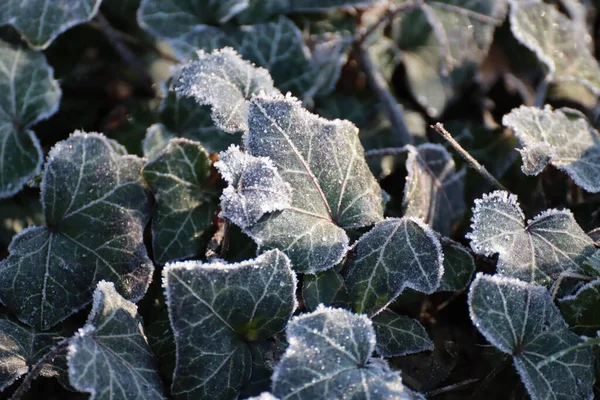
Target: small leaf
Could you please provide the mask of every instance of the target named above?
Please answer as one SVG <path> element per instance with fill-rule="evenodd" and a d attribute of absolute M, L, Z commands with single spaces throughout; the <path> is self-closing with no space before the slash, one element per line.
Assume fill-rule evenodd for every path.
<path fill-rule="evenodd" d="M 216 126 L 224 131 L 231 133 L 248 130 L 247 120 L 248 100 L 255 94 L 260 92 L 271 93 L 277 93 L 268 71 L 263 68 L 257 68 L 249 62 L 244 60 L 232 48 L 226 47 L 210 54 L 204 53 L 201 49 L 198 53 L 198 61 L 193 61 L 183 67 L 181 74 L 174 88 L 178 93 L 190 97 L 194 97 L 199 105 L 210 105 L 212 109 L 212 118 Z"/>
<path fill-rule="evenodd" d="M 522 171 L 529 175 L 538 175 L 548 163 L 566 172 L 572 178 L 575 183 L 589 192 L 600 192 L 600 135 L 578 111 L 567 109 L 554 110 L 548 105 L 542 110 L 538 108 L 521 106 L 503 117 L 503 124 L 513 130 L 524 148 L 519 150 L 523 159 Z"/>
<path fill-rule="evenodd" d="M 255 157 L 241 151 L 238 146 L 231 146 L 227 151 L 220 153 L 219 160 L 215 165 L 223 178 L 229 184 L 223 191 L 221 198 L 221 216 L 228 219 L 244 229 L 254 224 L 265 214 L 288 208 L 292 201 L 292 187 L 282 179 L 277 170 L 269 158 L 263 157 Z"/>
<path fill-rule="evenodd" d="M 441 145 L 428 143 L 416 147 L 408 146 L 408 157 L 406 163 L 408 174 L 404 194 L 404 200 L 405 216 L 421 218 L 432 228 L 443 235 L 450 235 L 452 224 L 464 214 L 466 210 L 464 199 L 464 187 L 466 172 L 464 168 L 456 172 L 454 160 L 448 151 Z"/>
<path fill-rule="evenodd" d="M 310 311 L 314 311 L 320 303 L 326 306 L 343 307 L 347 307 L 350 303 L 343 277 L 334 269 L 330 269 L 313 275 L 305 275 L 303 280 L 302 295 L 305 307 Z"/>
<path fill-rule="evenodd" d="M 156 123 L 147 128 L 146 134 L 142 142 L 142 149 L 144 157 L 150 159 L 154 159 L 160 152 L 166 148 L 171 139 L 175 138 L 175 135 L 171 132 L 161 123 Z"/>
<path fill-rule="evenodd" d="M 475 264 L 473 258 L 466 248 L 459 244 L 448 240 L 442 242 L 442 248 L 444 256 L 444 273 L 441 279 L 438 291 L 460 291 L 465 289 L 469 284 L 475 270 Z"/>
<path fill-rule="evenodd" d="M 591 348 L 570 349 L 583 341 L 579 337 L 571 332 L 554 304 L 550 295 L 544 287 L 529 284 L 516 279 L 478 274 L 471 287 L 468 301 L 473 322 L 489 342 L 503 352 L 512 355 L 515 366 L 532 399 L 564 398 L 575 399 L 589 399 L 593 397 L 594 371 L 594 358 Z"/>
<path fill-rule="evenodd" d="M 0 263 L 0 300 L 22 321 L 45 331 L 88 304 L 92 299 L 92 294 L 97 282 L 103 279 L 110 279 L 125 297 L 137 301 L 144 295 L 152 275 L 153 266 L 147 255 L 143 240 L 143 229 L 149 219 L 150 203 L 139 173 L 144 161 L 134 156 L 122 155 L 115 150 L 115 146 L 102 135 L 76 132 L 67 140 L 60 142 L 50 151 L 44 171 L 41 198 L 47 227 L 30 227 L 14 237 L 9 249 L 10 255 Z"/>
<path fill-rule="evenodd" d="M 63 0 L 58 2 L 45 0 L 4 0 L 0 5 L 0 25 L 11 25 L 19 31 L 26 42 L 35 50 L 44 50 L 63 32 L 74 26 L 88 21 L 94 17 L 98 10 L 102 0 Z"/>
<path fill-rule="evenodd" d="M 375 330 L 377 338 L 376 352 L 383 357 L 394 357 L 406 355 L 434 349 L 434 344 L 430 339 L 422 325 L 416 320 L 397 314 L 390 310 L 386 309 L 373 317 L 373 326 Z"/>
<path fill-rule="evenodd" d="M 591 337 L 595 336 L 600 329 L 600 315 L 598 312 L 598 307 L 600 304 L 600 279 L 590 282 L 578 289 L 576 293 L 559 299 L 559 306 L 562 314 L 572 330 L 581 335 L 585 335 Z"/>
<path fill-rule="evenodd" d="M 203 253 L 206 241 L 204 236 L 212 226 L 212 222 L 216 213 L 216 195 L 211 196 L 203 189 L 209 178 L 211 162 L 209 156 L 199 143 L 184 139 L 171 139 L 165 149 L 143 167 L 142 174 L 154 194 L 156 205 L 152 221 L 152 242 L 155 260 L 161 264 L 171 261 L 188 258 Z"/>
<path fill-rule="evenodd" d="M 497 191 L 490 194 L 484 194 L 483 198 L 476 200 L 472 220 L 472 231 L 466 235 L 471 241 L 471 247 L 475 253 L 488 256 L 499 253 L 497 268 L 498 273 L 530 282 L 549 285 L 563 272 L 583 273 L 582 264 L 595 250 L 593 242 L 578 225 L 570 211 L 566 210 L 547 210 L 525 223 L 525 217 L 517 201 L 516 196 L 503 191 Z"/>
<path fill-rule="evenodd" d="M 92 394 L 89 399 L 94 400 L 121 398 L 142 400 L 151 399 L 165 399 L 162 382 L 158 374 L 156 361 L 144 335 L 141 319 L 137 313 L 137 306 L 120 296 L 111 282 L 100 281 L 94 293 L 93 307 L 85 326 L 76 333 L 70 341 L 68 363 L 70 383 L 78 390 Z"/>
<path fill-rule="evenodd" d="M 306 399 L 325 398 L 337 399 L 347 397 L 350 392 L 354 398 L 411 399 L 411 394 L 403 385 L 398 371 L 392 371 L 384 360 L 371 358 L 375 344 L 375 334 L 370 320 L 365 315 L 357 315 L 341 309 L 331 309 L 320 306 L 316 311 L 296 317 L 289 323 L 286 329 L 289 346 L 280 362 L 276 367 L 272 379 L 272 392 L 277 398 L 302 400 Z"/>
<path fill-rule="evenodd" d="M 263 341 L 283 329 L 296 307 L 295 295 L 296 279 L 288 258 L 278 250 L 264 253 L 255 259 L 236 264 L 203 264 L 196 261 L 180 262 L 167 265 L 163 273 L 170 318 L 175 337 L 177 352 L 177 361 L 172 388 L 173 395 L 177 398 L 201 398 L 205 396 L 224 398 L 236 398 L 244 385 L 249 382 L 251 371 L 251 353 L 247 342 Z"/>
<path fill-rule="evenodd" d="M 431 229 L 419 220 L 410 218 L 388 219 L 377 224 L 372 230 L 361 237 L 356 244 L 348 261 L 348 273 L 346 277 L 346 284 L 356 312 L 372 315 L 376 314 L 385 308 L 406 288 L 429 294 L 435 292 L 438 287 L 444 271 L 442 249 L 439 241 Z"/>

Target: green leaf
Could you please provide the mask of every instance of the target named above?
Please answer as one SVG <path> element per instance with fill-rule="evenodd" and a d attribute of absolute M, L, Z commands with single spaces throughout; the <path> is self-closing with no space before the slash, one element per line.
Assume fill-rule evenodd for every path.
<path fill-rule="evenodd" d="M 403 385 L 399 372 L 391 370 L 384 360 L 371 358 L 376 340 L 371 322 L 366 316 L 354 314 L 342 309 L 332 309 L 319 306 L 316 311 L 296 317 L 288 324 L 286 330 L 289 346 L 275 370 L 272 379 L 272 392 L 277 398 L 286 399 L 345 398 L 350 392 L 354 398 L 369 398 L 412 399 L 411 394 Z"/>
<path fill-rule="evenodd" d="M 289 256 L 296 272 L 313 273 L 328 269 L 340 262 L 347 250 L 348 238 L 344 230 L 371 225 L 383 218 L 381 189 L 366 164 L 356 128 L 348 121 L 328 121 L 306 111 L 297 100 L 291 97 L 275 96 L 269 97 L 260 95 L 253 98 L 249 112 L 249 132 L 246 139 L 247 151 L 253 156 L 270 158 L 283 179 L 290 184 L 293 190 L 291 207 L 264 217 L 256 224 L 246 229 L 248 234 L 255 239 L 261 248 L 280 248 Z"/>
<path fill-rule="evenodd" d="M 403 202 L 406 216 L 421 218 L 434 230 L 446 236 L 450 235 L 453 222 L 462 217 L 466 210 L 466 205 L 464 201 L 464 187 L 466 172 L 465 167 L 457 172 L 453 158 L 444 147 L 438 144 L 431 144 L 427 143 L 416 147 L 407 145 L 408 153 L 406 164 L 408 173 Z"/>
<path fill-rule="evenodd" d="M 479 330 L 490 343 L 503 352 L 512 356 L 516 368 L 531 397 L 535 399 L 589 399 L 593 397 L 594 371 L 594 357 L 591 348 L 583 348 L 571 351 L 570 348 L 583 342 L 578 336 L 570 332 L 547 290 L 543 287 L 526 283 L 516 279 L 478 274 L 471 287 L 468 300 L 472 319 Z"/>
<path fill-rule="evenodd" d="M 594 244 L 577 223 L 569 210 L 548 209 L 525 224 L 525 217 L 517 201 L 516 196 L 503 191 L 497 191 L 490 194 L 484 194 L 483 198 L 476 200 L 472 220 L 472 231 L 466 235 L 471 241 L 471 247 L 475 253 L 488 256 L 498 253 L 498 273 L 523 280 L 523 281 L 548 285 L 558 278 L 561 273 L 571 272 L 585 274 L 582 268 L 583 263 L 595 250 Z"/>
<path fill-rule="evenodd" d="M 393 357 L 406 355 L 434 349 L 434 344 L 430 339 L 422 325 L 416 320 L 397 314 L 390 310 L 385 309 L 374 317 L 372 321 L 377 338 L 376 352 L 383 357 Z"/>
<path fill-rule="evenodd" d="M 144 166 L 142 172 L 144 178 L 153 193 L 156 200 L 156 205 L 152 221 L 152 243 L 155 261 L 160 264 L 176 260 L 192 257 L 203 253 L 206 242 L 206 232 L 210 230 L 216 211 L 215 194 L 208 193 L 203 189 L 209 179 L 211 162 L 208 154 L 199 143 L 180 138 L 170 140 L 166 148 Z"/>
<path fill-rule="evenodd" d="M 511 5 L 510 18 L 511 29 L 516 39 L 536 54 L 538 58 L 547 68 L 547 80 L 552 81 L 566 81 L 577 82 L 585 85 L 597 95 L 600 95 L 600 68 L 590 49 L 591 39 L 587 33 L 582 38 L 580 31 L 570 19 L 559 11 L 555 5 L 546 4 L 541 1 L 530 1 L 510 0 Z"/>
<path fill-rule="evenodd" d="M 565 172 L 572 178 L 575 183 L 589 192 L 600 192 L 600 136 L 582 114 L 575 110 L 567 109 L 553 110 L 548 104 L 543 110 L 538 108 L 522 106 L 513 110 L 503 117 L 502 123 L 513 130 L 524 148 L 519 149 L 523 160 L 522 170 L 526 175 L 538 175 L 548 163 Z"/>
<path fill-rule="evenodd" d="M 460 291 L 465 289 L 469 284 L 475 270 L 475 264 L 473 258 L 467 249 L 460 244 L 447 240 L 442 240 L 442 248 L 444 256 L 444 271 L 437 291 Z"/>
<path fill-rule="evenodd" d="M 5 95 L 0 98 L 0 198 L 10 197 L 22 189 L 29 179 L 38 174 L 43 161 L 41 148 L 38 140 L 31 130 L 31 126 L 44 119 L 48 118 L 57 111 L 61 96 L 61 92 L 57 81 L 53 79 L 53 70 L 47 63 L 43 54 L 13 46 L 0 40 L 0 88 Z M 0 22 L 2 19 L 2 9 L 7 5 L 0 5 Z"/>
<path fill-rule="evenodd" d="M 114 282 L 119 292 L 129 299 L 137 301 L 144 295 L 152 275 L 153 267 L 143 243 L 143 230 L 149 218 L 150 203 L 139 173 L 144 161 L 134 156 L 122 155 L 115 150 L 114 144 L 101 135 L 76 132 L 69 139 L 59 143 L 50 151 L 44 171 L 41 198 L 47 227 L 32 227 L 24 230 L 14 238 L 9 248 L 10 254 L 0 265 L 0 300 L 22 321 L 45 331 L 88 304 L 92 299 L 92 293 L 98 281 L 108 279 Z"/>
<path fill-rule="evenodd" d="M 388 219 L 379 223 L 370 231 L 361 237 L 356 244 L 347 262 L 348 271 L 346 281 L 349 295 L 353 302 L 353 307 L 356 312 L 372 315 L 376 314 L 385 308 L 406 288 L 429 294 L 435 292 L 438 287 L 444 271 L 442 249 L 439 241 L 432 230 L 420 220 L 408 217 L 400 219 Z"/>
<path fill-rule="evenodd" d="M 70 340 L 68 363 L 70 383 L 79 391 L 90 393 L 90 399 L 113 399 L 117 398 L 146 400 L 151 399 L 165 399 L 162 382 L 158 374 L 156 359 L 149 346 L 143 331 L 141 319 L 137 313 L 137 306 L 121 297 L 111 282 L 100 281 L 94 293 L 93 307 L 85 326 L 76 333 Z"/>
<path fill-rule="evenodd" d="M 174 337 L 166 310 L 164 310 L 164 315 L 161 313 L 158 319 L 145 327 L 145 333 L 147 337 L 148 344 L 157 358 L 159 371 L 163 379 L 170 383 L 174 373 L 176 362 L 176 347 Z"/>
<path fill-rule="evenodd" d="M 600 329 L 600 316 L 598 312 L 598 307 L 600 304 L 600 279 L 590 282 L 578 289 L 576 293 L 559 299 L 559 306 L 562 314 L 572 330 L 579 334 L 594 337 Z"/>
<path fill-rule="evenodd" d="M 330 269 L 313 275 L 305 275 L 303 279 L 302 296 L 305 307 L 310 311 L 314 311 L 320 303 L 326 306 L 341 307 L 347 307 L 350 303 L 343 277 L 334 269 Z"/>
<path fill-rule="evenodd" d="M 0 5 L 0 25 L 11 25 L 17 29 L 29 46 L 36 50 L 44 50 L 63 32 L 74 26 L 88 21 L 94 17 L 98 10 L 102 0 L 63 0 L 59 1 L 39 0 L 4 0 Z"/>
<path fill-rule="evenodd" d="M 249 382 L 252 368 L 251 351 L 247 342 L 263 341 L 283 329 L 296 307 L 295 293 L 296 279 L 288 258 L 278 250 L 264 253 L 255 259 L 236 264 L 224 264 L 220 263 L 204 264 L 194 261 L 180 262 L 167 265 L 163 273 L 171 323 L 175 336 L 177 351 L 177 361 L 172 388 L 173 395 L 177 398 L 200 398 L 206 396 L 222 398 L 236 398 L 244 385 Z"/>
<path fill-rule="evenodd" d="M 175 138 L 175 135 L 168 130 L 162 123 L 156 123 L 147 128 L 146 134 L 142 142 L 142 151 L 145 158 L 153 159 L 165 149 L 171 139 Z"/>

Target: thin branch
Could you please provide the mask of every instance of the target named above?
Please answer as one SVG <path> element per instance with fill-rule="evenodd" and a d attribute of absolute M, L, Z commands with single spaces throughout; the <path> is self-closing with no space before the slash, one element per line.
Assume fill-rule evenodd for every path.
<path fill-rule="evenodd" d="M 366 159 L 379 158 L 389 156 L 395 156 L 402 155 L 408 151 L 407 145 L 402 147 L 397 147 L 385 148 L 375 149 L 369 150 L 364 152 L 364 156 Z"/>
<path fill-rule="evenodd" d="M 426 397 L 431 397 L 436 396 L 440 394 L 446 393 L 468 385 L 474 383 L 478 381 L 478 379 L 470 379 L 460 382 L 437 389 L 425 393 Z"/>
<path fill-rule="evenodd" d="M 227 220 L 226 219 L 223 225 L 223 238 L 222 238 L 220 254 L 220 258 L 225 259 L 227 255 L 228 249 L 229 251 L 230 235 L 230 229 L 231 223 Z"/>
<path fill-rule="evenodd" d="M 485 167 L 483 166 L 460 145 L 444 127 L 440 122 L 430 127 L 440 134 L 469 164 L 472 168 L 476 170 L 479 174 L 491 184 L 502 190 L 508 191 L 493 175 L 489 173 Z"/>
<path fill-rule="evenodd" d="M 542 108 L 545 102 L 551 78 L 547 77 L 541 81 L 537 87 L 536 92 L 534 103 L 534 106 L 538 108 Z"/>
<path fill-rule="evenodd" d="M 404 12 L 407 12 L 422 5 L 425 0 L 411 0 L 396 6 L 396 5 L 392 3 L 379 19 L 367 29 L 361 32 L 354 38 L 354 43 L 357 47 L 361 45 L 373 34 L 381 27 L 385 27 L 398 15 Z"/>

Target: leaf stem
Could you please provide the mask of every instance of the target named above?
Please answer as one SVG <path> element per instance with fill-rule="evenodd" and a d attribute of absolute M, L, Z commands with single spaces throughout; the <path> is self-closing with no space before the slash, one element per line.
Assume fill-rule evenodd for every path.
<path fill-rule="evenodd" d="M 427 392 L 424 394 L 428 397 L 433 397 L 441 394 L 446 393 L 470 384 L 477 382 L 480 379 L 467 379 L 467 380 L 453 384 L 437 389 Z"/>
<path fill-rule="evenodd" d="M 381 27 L 384 27 L 391 22 L 394 17 L 401 13 L 409 11 L 422 5 L 425 0 L 413 0 L 401 4 L 396 6 L 392 2 L 389 6 L 386 12 L 373 24 L 367 29 L 361 32 L 355 37 L 354 42 L 355 46 L 360 46 L 372 35 Z"/>
<path fill-rule="evenodd" d="M 379 158 L 389 156 L 396 156 L 401 155 L 407 152 L 409 147 L 404 146 L 402 147 L 395 147 L 375 149 L 369 150 L 364 152 L 364 156 L 366 159 Z"/>
<path fill-rule="evenodd" d="M 550 82 L 550 78 L 546 77 L 541 81 L 537 87 L 536 92 L 534 103 L 534 106 L 538 108 L 542 108 L 544 104 L 547 94 Z"/>

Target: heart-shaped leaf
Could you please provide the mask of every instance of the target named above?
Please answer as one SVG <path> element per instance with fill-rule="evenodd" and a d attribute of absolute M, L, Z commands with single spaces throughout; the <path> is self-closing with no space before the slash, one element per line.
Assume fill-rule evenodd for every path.
<path fill-rule="evenodd" d="M 377 339 L 377 343 L 375 349 L 377 353 L 383 357 L 393 357 L 416 353 L 428 350 L 433 350 L 434 346 L 423 326 L 416 320 L 397 314 L 390 310 L 386 309 L 374 316 L 372 320 Z"/>
<path fill-rule="evenodd" d="M 516 279 L 478 274 L 471 287 L 468 300 L 472 320 L 479 330 L 491 344 L 503 352 L 512 356 L 516 368 L 532 399 L 568 399 L 589 399 L 593 397 L 594 371 L 594 357 L 591 348 L 570 349 L 583 341 L 578 336 L 570 332 L 547 290 L 543 287 L 526 283 Z"/>
<path fill-rule="evenodd" d="M 438 287 L 444 271 L 441 245 L 433 231 L 420 220 L 412 218 L 388 219 L 375 225 L 373 229 L 361 237 L 355 245 L 347 263 L 348 272 L 346 278 L 346 283 L 349 295 L 353 302 L 353 307 L 356 312 L 373 315 L 384 309 L 390 303 L 407 287 L 427 294 L 435 292 Z"/>
<path fill-rule="evenodd" d="M 134 156 L 123 155 L 123 149 L 101 135 L 76 132 L 69 139 L 59 143 L 51 150 L 44 170 L 41 199 L 47 227 L 34 227 L 26 229 L 16 236 L 9 247 L 10 255 L 0 263 L 0 300 L 22 321 L 45 331 L 92 301 L 92 293 L 98 281 L 108 279 L 114 282 L 118 291 L 127 298 L 137 301 L 143 296 L 151 279 L 153 268 L 143 243 L 143 230 L 149 218 L 150 203 L 139 173 L 144 161 Z"/>
<path fill-rule="evenodd" d="M 251 352 L 247 342 L 263 341 L 284 328 L 296 307 L 295 293 L 296 287 L 296 278 L 291 268 L 289 259 L 280 251 L 275 250 L 264 253 L 255 259 L 236 264 L 204 264 L 193 261 L 168 264 L 163 273 L 171 324 L 175 337 L 177 352 L 177 362 L 173 379 L 172 392 L 176 398 L 200 398 L 204 396 L 223 398 L 236 398 L 244 386 L 249 382 L 252 370 Z"/>
<path fill-rule="evenodd" d="M 472 220 L 472 231 L 466 235 L 471 241 L 471 247 L 475 253 L 488 256 L 499 253 L 497 268 L 499 273 L 529 282 L 549 285 L 563 273 L 570 272 L 585 274 L 581 264 L 595 251 L 594 244 L 577 223 L 570 211 L 550 209 L 540 214 L 525 224 L 525 217 L 517 201 L 516 196 L 503 191 L 497 191 L 476 200 Z"/>
<path fill-rule="evenodd" d="M 90 393 L 90 400 L 113 399 L 117 398 L 145 400 L 150 399 L 165 399 L 162 382 L 158 374 L 156 359 L 149 346 L 143 331 L 141 319 L 137 313 L 137 307 L 119 294 L 111 282 L 100 281 L 94 293 L 93 307 L 85 326 L 76 333 L 70 341 L 68 361 L 70 383 L 79 391 Z"/>
<path fill-rule="evenodd" d="M 598 306 L 600 303 L 600 280 L 595 280 L 579 288 L 576 293 L 559 299 L 559 306 L 562 314 L 572 330 L 579 334 L 591 337 L 595 336 L 600 329 L 600 316 L 598 312 Z"/>

